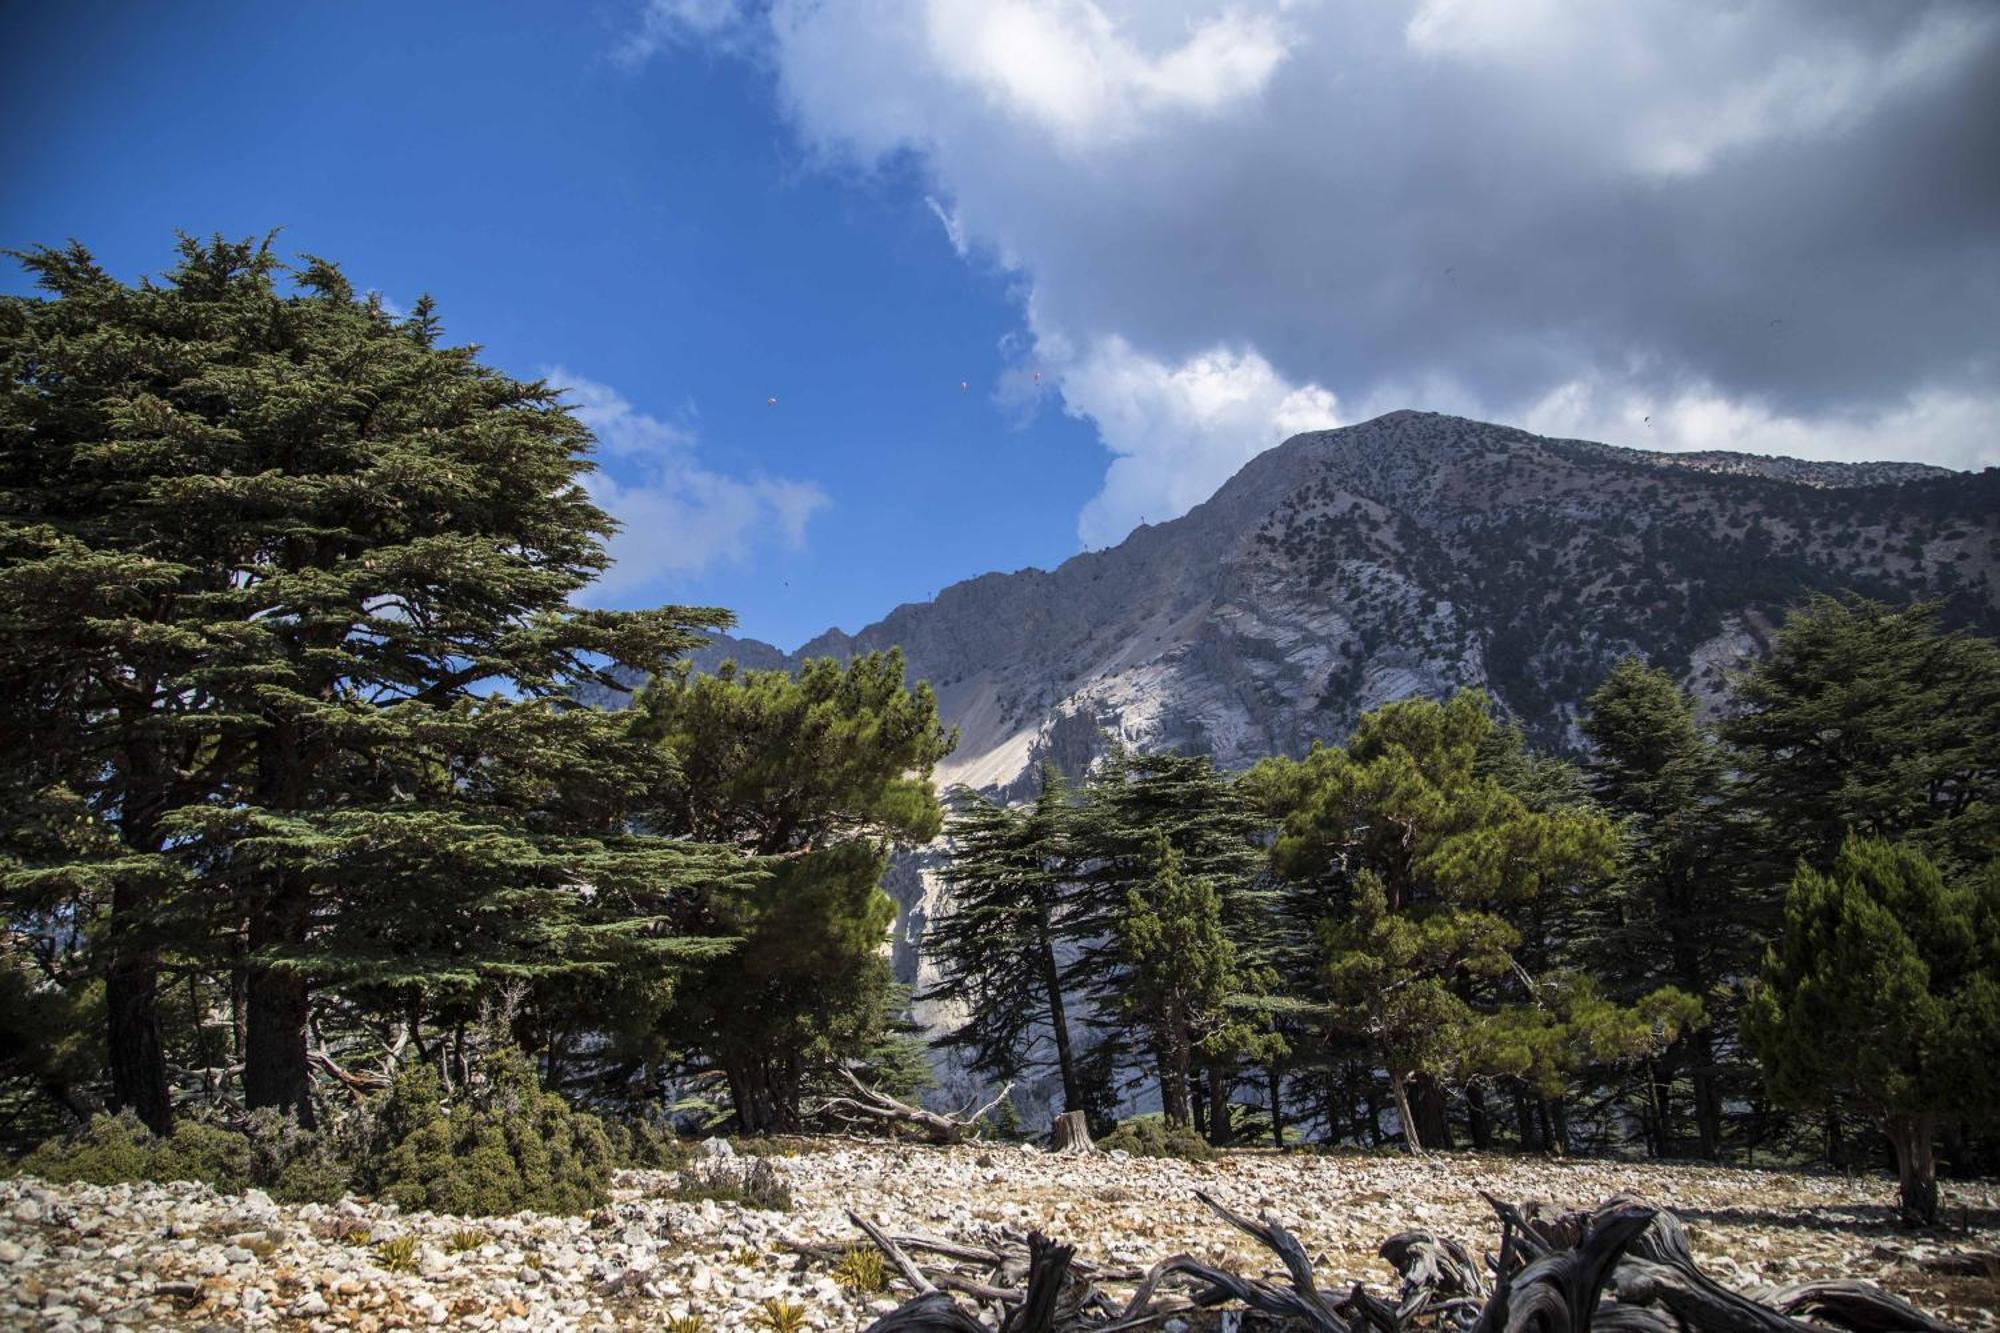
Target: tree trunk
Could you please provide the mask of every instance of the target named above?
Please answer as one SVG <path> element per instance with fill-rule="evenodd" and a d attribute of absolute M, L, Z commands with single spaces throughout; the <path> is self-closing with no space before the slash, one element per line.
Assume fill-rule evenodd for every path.
<path fill-rule="evenodd" d="M 1473 1148 L 1482 1152 L 1490 1150 L 1492 1137 L 1491 1123 L 1483 1088 L 1479 1083 L 1473 1082 L 1466 1090 L 1468 1113 L 1468 1125 Z"/>
<path fill-rule="evenodd" d="M 1936 1116 L 1929 1114 L 1890 1116 L 1884 1125 L 1895 1153 L 1899 1180 L 1899 1201 L 1902 1214 L 1908 1223 L 1926 1226 L 1936 1225 L 1940 1213 L 1934 1152 L 1932 1142 Z"/>
<path fill-rule="evenodd" d="M 142 941 L 134 920 L 140 909 L 142 891 L 123 881 L 114 886 L 105 980 L 107 1054 L 112 1078 L 112 1106 L 130 1108 L 156 1135 L 170 1132 L 171 1108 L 158 1006 L 158 954 Z"/>
<path fill-rule="evenodd" d="M 1066 1018 L 1066 1008 L 1060 987 L 1060 975 L 1045 907 L 1038 923 L 1041 944 L 1043 979 L 1048 998 L 1051 1025 L 1055 1043 L 1066 1111 L 1083 1109 L 1085 1102 L 1077 1071 Z"/>
<path fill-rule="evenodd" d="M 1537 1151 L 1544 1145 L 1540 1134 L 1535 1102 L 1524 1091 L 1517 1089 L 1514 1095 L 1516 1116 L 1521 1150 L 1526 1151 Z"/>
<path fill-rule="evenodd" d="M 1088 1154 L 1097 1151 L 1089 1131 L 1087 1114 L 1080 1110 L 1066 1112 L 1058 1116 L 1054 1122 L 1051 1148 L 1053 1152 L 1065 1154 Z"/>
<path fill-rule="evenodd" d="M 1691 1047 L 1696 1063 L 1693 1073 L 1694 1100 L 1699 1152 L 1704 1159 L 1713 1160 L 1719 1156 L 1721 1133 L 1721 1106 L 1715 1071 L 1715 1055 L 1712 1034 L 1705 1029 L 1694 1034 Z"/>
<path fill-rule="evenodd" d="M 1421 1130 L 1422 1141 L 1427 1148 L 1449 1150 L 1454 1147 L 1448 1113 L 1448 1104 L 1443 1086 L 1436 1077 L 1427 1073 L 1418 1073 L 1412 1081 L 1414 1094 L 1413 1105 Z"/>
<path fill-rule="evenodd" d="M 303 1127 L 314 1125 L 308 1057 L 309 985 L 305 974 L 293 968 L 274 967 L 256 959 L 256 955 L 272 952 L 297 958 L 305 942 L 311 907 L 309 889 L 283 873 L 271 900 L 254 907 L 249 922 L 249 949 L 253 956 L 246 980 L 247 1027 L 244 1076 L 245 1104 L 250 1111 L 270 1107 L 295 1116 Z"/>
<path fill-rule="evenodd" d="M 1411 1113 L 1411 1107 L 1405 1076 L 1399 1069 L 1391 1068 L 1390 1073 L 1391 1090 L 1405 1140 L 1405 1146 L 1411 1153 L 1420 1153 L 1424 1146 L 1417 1124 Z"/>
<path fill-rule="evenodd" d="M 1267 1083 L 1269 1112 L 1271 1120 L 1274 1147 L 1282 1149 L 1285 1145 L 1282 1097 L 1282 1074 L 1276 1064 L 1267 1065 Z"/>
<path fill-rule="evenodd" d="M 1217 1147 L 1227 1145 L 1233 1134 L 1230 1098 L 1230 1076 L 1220 1063 L 1209 1065 L 1207 1072 L 1209 1113 L 1209 1142 Z"/>
<path fill-rule="evenodd" d="M 1190 1123 L 1190 1098 L 1189 1093 L 1190 1053 L 1184 1040 L 1179 1034 L 1170 1032 L 1166 1048 L 1162 1053 L 1160 1064 L 1161 1098 L 1163 1118 L 1170 1127 L 1187 1128 Z"/>

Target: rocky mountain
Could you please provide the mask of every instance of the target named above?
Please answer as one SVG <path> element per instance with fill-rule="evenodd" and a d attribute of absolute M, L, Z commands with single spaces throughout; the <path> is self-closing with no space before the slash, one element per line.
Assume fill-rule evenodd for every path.
<path fill-rule="evenodd" d="M 1204 504 L 1172 522 L 1140 528 L 1115 548 L 1075 556 L 1055 569 L 990 574 L 946 588 L 932 602 L 903 606 L 854 635 L 833 629 L 791 654 L 752 640 L 718 639 L 695 658 L 702 670 L 729 659 L 760 669 L 901 646 L 913 676 L 931 681 L 961 742 L 937 776 L 1009 795 L 1027 793 L 1043 757 L 1077 773 L 1109 744 L 1208 751 L 1227 767 L 1344 738 L 1362 713 L 1397 698 L 1482 687 L 1542 744 L 1575 749 L 1579 706 L 1619 656 L 1636 653 L 1678 672 L 1709 701 L 1720 697 L 1730 669 L 1760 651 L 1785 607 L 1816 591 L 1855 591 L 1889 600 L 1941 599 L 1953 621 L 2000 633 L 2000 469 L 1972 475 L 1907 463 L 1824 463 L 1726 453 L 1660 454 L 1563 439 L 1448 416 L 1401 411 L 1348 428 L 1297 436 L 1257 457 Z M 935 848 L 896 859 L 885 884 L 901 905 L 891 947 L 900 980 L 929 983 L 920 941 L 939 903 Z M 1024 1117 L 1037 1121 L 1052 1088 L 1027 1086 L 1015 1094 Z M 941 1067 L 941 1100 L 964 1101 L 974 1080 Z M 955 1017 L 920 1004 L 918 1020 L 936 1026 Z"/>
<path fill-rule="evenodd" d="M 1055 569 L 990 574 L 949 587 L 852 635 L 833 629 L 789 655 L 754 640 L 718 639 L 697 660 L 768 667 L 901 646 L 914 676 L 932 681 L 961 742 L 939 777 L 1004 792 L 1028 780 L 1044 756 L 1077 771 L 1108 743 L 1207 750 L 1227 767 L 1344 738 L 1360 714 L 1394 698 L 1480 686 L 1545 745 L 1574 747 L 1579 704 L 1619 656 L 1638 652 L 1713 696 L 1729 668 L 1757 650 L 1784 606 L 1816 590 L 1944 599 L 1954 620 L 2000 631 L 2000 469 L 1970 475 L 1912 463 L 1826 463 L 1725 453 L 1655 453 L 1545 437 L 1461 418 L 1405 410 L 1340 430 L 1299 435 L 1257 457 L 1204 504 L 1175 521 L 1140 528 L 1117 547 L 1076 556 Z"/>

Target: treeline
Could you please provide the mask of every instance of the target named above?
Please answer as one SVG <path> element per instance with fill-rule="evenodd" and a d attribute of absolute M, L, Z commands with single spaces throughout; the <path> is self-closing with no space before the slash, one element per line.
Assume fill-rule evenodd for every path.
<path fill-rule="evenodd" d="M 187 1115 L 239 1124 L 260 1113 L 319 1127 L 411 1070 L 428 1070 L 436 1095 L 461 1101 L 500 1028 L 548 1089 L 610 1109 L 762 1130 L 797 1128 L 814 1080 L 856 1062 L 905 1092 L 926 1072 L 880 947 L 895 909 L 879 885 L 893 845 L 933 838 L 943 817 L 928 773 L 951 744 L 927 686 L 908 687 L 896 654 L 781 673 L 689 677 L 674 661 L 729 618 L 716 609 L 583 610 L 572 601 L 604 568 L 609 521 L 587 491 L 591 438 L 549 385 L 507 378 L 441 338 L 431 302 L 396 317 L 317 259 L 287 270 L 267 244 L 188 240 L 164 281 L 125 285 L 75 246 L 23 256 L 44 295 L 0 300 L 0 966 L 0 1138 L 16 1148 L 121 1107 L 159 1134 Z M 635 672 L 654 676 L 634 708 L 612 713 L 577 702 Z"/>
<path fill-rule="evenodd" d="M 932 993 L 971 1015 L 946 1040 L 995 1080 L 1053 1071 L 1064 1104 L 1108 1125 L 1135 1097 L 1156 1093 L 1165 1121 L 1223 1143 L 1255 1135 L 1413 1148 L 1640 1149 L 1652 1155 L 1820 1156 L 1852 1167 L 1888 1135 L 1913 1213 L 1935 1215 L 1934 1133 L 1963 1168 L 1995 1165 L 1990 1129 L 2000 1085 L 2000 654 L 1990 642 L 1938 629 L 1933 610 L 1820 598 L 1792 613 L 1716 728 L 1668 674 L 1628 659 L 1598 687 L 1578 721 L 1586 762 L 1534 753 L 1479 694 L 1393 703 L 1365 717 L 1348 742 L 1225 776 L 1200 757 L 1115 755 L 1073 790 L 1047 769 L 1038 800 L 1015 809 L 956 791 L 950 913 L 931 924 L 926 944 L 943 977 Z"/>

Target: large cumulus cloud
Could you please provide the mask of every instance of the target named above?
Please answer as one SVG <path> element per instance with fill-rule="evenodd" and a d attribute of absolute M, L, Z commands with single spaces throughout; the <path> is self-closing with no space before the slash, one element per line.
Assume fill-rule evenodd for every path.
<path fill-rule="evenodd" d="M 2000 7 L 1980 0 L 999 0 L 702 0 L 699 23 L 674 21 L 689 0 L 654 0 L 644 32 L 717 42 L 764 63 L 801 141 L 829 167 L 866 170 L 888 156 L 917 155 L 955 245 L 1018 272 L 1033 359 L 1071 411 L 1093 419 L 1114 457 L 1105 489 L 1080 518 L 1087 542 L 1181 510 L 1281 431 L 1408 405 L 1462 411 L 1631 444 L 1923 458 L 1963 467 L 1999 463 L 2000 171 Z"/>

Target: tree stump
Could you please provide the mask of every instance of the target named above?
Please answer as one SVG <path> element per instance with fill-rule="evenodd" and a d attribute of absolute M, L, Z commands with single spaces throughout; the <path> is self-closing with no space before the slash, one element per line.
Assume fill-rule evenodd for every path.
<path fill-rule="evenodd" d="M 1054 1123 L 1051 1151 L 1063 1154 L 1089 1154 L 1097 1151 L 1089 1130 L 1086 1113 L 1082 1111 L 1069 1111 L 1057 1117 Z"/>

